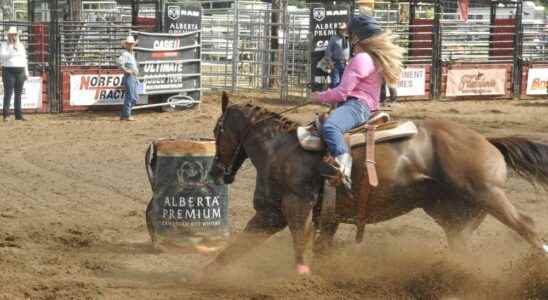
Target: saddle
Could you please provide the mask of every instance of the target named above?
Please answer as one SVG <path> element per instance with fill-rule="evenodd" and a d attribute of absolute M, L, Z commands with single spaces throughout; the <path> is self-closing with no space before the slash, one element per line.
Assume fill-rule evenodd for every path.
<path fill-rule="evenodd" d="M 345 139 L 350 148 L 365 145 L 366 151 L 365 170 L 366 168 L 369 181 L 369 187 L 364 195 L 362 195 L 362 200 L 356 203 L 357 211 L 355 222 L 357 227 L 356 242 L 362 242 L 364 232 L 366 205 L 371 190 L 378 185 L 378 178 L 375 166 L 375 144 L 398 139 L 407 138 L 416 135 L 418 131 L 416 126 L 412 121 L 398 122 L 392 121 L 389 115 L 383 112 L 374 113 L 366 123 L 362 124 L 345 134 Z M 321 137 L 322 127 L 326 117 L 321 115 L 312 125 L 297 128 L 297 137 L 302 148 L 309 151 L 325 152 L 325 145 Z M 335 188 L 341 182 L 326 175 L 327 180 L 324 186 L 324 191 L 320 216 L 321 221 L 330 223 L 336 218 L 335 207 L 335 200 L 337 196 Z M 333 159 L 327 154 L 323 161 L 333 165 Z M 350 194 L 350 198 L 354 197 Z"/>
<path fill-rule="evenodd" d="M 384 112 L 377 112 L 367 122 L 362 124 L 345 134 L 345 139 L 348 143 L 350 147 L 354 147 L 367 144 L 367 141 L 364 137 L 363 133 L 369 130 L 374 130 L 374 143 L 380 143 L 386 141 L 410 137 L 417 133 L 417 127 L 412 121 L 398 122 L 392 121 L 389 115 Z M 325 151 L 325 145 L 322 139 L 321 134 L 322 128 L 326 118 L 325 116 L 319 116 L 312 125 L 304 126 L 297 127 L 297 137 L 302 148 L 309 151 L 316 151 L 318 152 Z"/>

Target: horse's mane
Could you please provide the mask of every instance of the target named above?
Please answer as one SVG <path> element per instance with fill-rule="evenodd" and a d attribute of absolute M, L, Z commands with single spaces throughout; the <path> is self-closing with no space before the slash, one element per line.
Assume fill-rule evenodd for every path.
<path fill-rule="evenodd" d="M 262 107 L 249 103 L 245 104 L 236 104 L 232 106 L 242 111 L 251 122 L 252 124 L 256 124 L 267 120 L 273 120 L 275 124 L 273 128 L 274 129 L 280 132 L 294 132 L 300 124 L 283 116 L 278 113 L 270 111 L 263 107 Z"/>

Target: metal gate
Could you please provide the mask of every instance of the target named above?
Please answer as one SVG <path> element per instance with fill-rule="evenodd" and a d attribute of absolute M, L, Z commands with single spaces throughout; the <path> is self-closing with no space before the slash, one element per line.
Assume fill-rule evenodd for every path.
<path fill-rule="evenodd" d="M 210 4 L 205 6 L 202 26 L 203 66 L 202 70 L 204 86 L 214 89 L 254 90 L 278 96 L 282 101 L 287 101 L 291 96 L 303 97 L 307 95 L 307 84 L 309 69 L 310 50 L 308 40 L 308 30 L 309 17 L 307 9 L 296 9 L 288 10 L 287 2 L 283 1 L 280 9 L 274 9 L 270 3 L 235 0 L 230 7 L 217 8 L 216 1 L 206 1 Z"/>

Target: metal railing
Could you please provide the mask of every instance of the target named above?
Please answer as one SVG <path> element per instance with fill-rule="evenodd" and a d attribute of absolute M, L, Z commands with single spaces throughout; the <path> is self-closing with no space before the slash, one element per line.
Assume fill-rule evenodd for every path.
<path fill-rule="evenodd" d="M 308 10 L 288 10 L 287 6 L 279 9 L 272 9 L 271 4 L 261 2 L 243 1 L 234 1 L 231 7 L 204 9 L 202 24 L 202 43 L 203 47 L 202 58 L 203 62 L 202 66 L 203 82 L 206 88 L 217 88 L 239 90 L 253 89 L 268 93 L 279 93 L 282 102 L 292 96 L 304 97 L 307 92 L 306 86 L 309 76 L 310 46 L 308 40 L 309 30 L 308 25 L 309 19 Z M 206 7 L 216 7 L 215 1 L 208 1 Z"/>

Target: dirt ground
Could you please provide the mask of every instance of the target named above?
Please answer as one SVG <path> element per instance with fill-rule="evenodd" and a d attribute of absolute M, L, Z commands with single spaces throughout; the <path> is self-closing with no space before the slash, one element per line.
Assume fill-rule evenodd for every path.
<path fill-rule="evenodd" d="M 28 115 L 29 122 L 10 122 L 0 125 L 1 154 L 0 165 L 0 299 L 360 299 L 548 299 L 548 259 L 533 256 L 528 245 L 513 232 L 489 216 L 471 240 L 471 255 L 463 259 L 454 257 L 448 250 L 442 230 L 423 211 L 416 210 L 406 216 L 367 227 L 365 243 L 358 245 L 353 244 L 354 226 L 344 225 L 337 235 L 336 249 L 331 257 L 313 265 L 313 275 L 302 277 L 294 275 L 291 243 L 287 230 L 279 234 L 232 266 L 209 277 L 199 284 L 188 279 L 214 257 L 196 254 L 158 253 L 151 248 L 143 213 L 152 193 L 144 169 L 144 155 L 147 143 L 157 138 L 174 137 L 212 137 L 212 129 L 220 111 L 219 95 L 208 95 L 200 109 L 170 113 L 149 112 L 137 114 L 137 121 L 120 123 L 115 113 L 76 113 Z M 391 107 L 393 116 L 412 119 L 447 118 L 469 126 L 489 136 L 523 135 L 548 143 L 548 101 L 535 101 L 488 101 L 400 103 Z M 546 191 L 534 188 L 522 179 L 511 177 L 508 183 L 508 193 L 514 204 L 534 219 L 543 237 L 548 239 L 548 199 Z M 247 161 L 231 188 L 230 211 L 231 232 L 238 233 L 253 213 L 251 202 L 255 175 L 253 167 Z M 310 120 L 319 107 L 307 107 L 289 116 L 300 121 Z M 279 111 L 289 106 L 268 104 L 274 110 Z"/>

